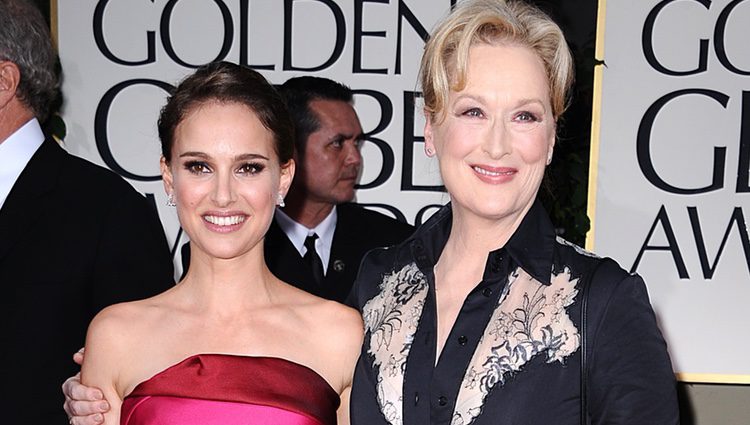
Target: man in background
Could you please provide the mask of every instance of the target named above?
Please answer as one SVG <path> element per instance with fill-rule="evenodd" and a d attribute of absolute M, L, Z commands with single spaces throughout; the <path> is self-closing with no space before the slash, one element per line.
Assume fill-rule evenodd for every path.
<path fill-rule="evenodd" d="M 146 199 L 116 174 L 71 155 L 42 133 L 41 127 L 57 94 L 56 57 L 52 47 L 48 28 L 38 9 L 26 0 L 0 0 L 0 277 L 3 345 L 0 376 L 17 387 L 3 401 L 14 409 L 7 409 L 2 423 L 45 425 L 67 423 L 59 387 L 64 379 L 76 372 L 77 366 L 70 361 L 70 354 L 83 345 L 88 323 L 99 310 L 112 303 L 149 297 L 173 285 L 173 269 L 166 239 L 155 212 Z"/>
<path fill-rule="evenodd" d="M 360 148 L 363 136 L 359 119 L 353 107 L 353 93 L 348 87 L 326 78 L 306 76 L 288 79 L 280 88 L 295 125 L 295 141 L 297 170 L 283 208 L 279 208 L 265 240 L 265 257 L 270 269 L 281 279 L 316 295 L 341 302 L 345 300 L 356 277 L 362 258 L 366 252 L 374 248 L 393 245 L 402 241 L 412 234 L 413 227 L 407 224 L 352 203 L 362 163 Z"/>

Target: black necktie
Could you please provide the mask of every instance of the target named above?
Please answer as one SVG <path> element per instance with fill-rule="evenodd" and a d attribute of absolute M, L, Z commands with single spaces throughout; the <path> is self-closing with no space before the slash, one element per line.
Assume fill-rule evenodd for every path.
<path fill-rule="evenodd" d="M 317 234 L 311 234 L 305 240 L 304 245 L 307 250 L 303 258 L 303 259 L 311 271 L 313 279 L 317 285 L 322 287 L 324 276 L 322 261 L 318 255 L 315 246 L 315 240 L 319 238 Z"/>

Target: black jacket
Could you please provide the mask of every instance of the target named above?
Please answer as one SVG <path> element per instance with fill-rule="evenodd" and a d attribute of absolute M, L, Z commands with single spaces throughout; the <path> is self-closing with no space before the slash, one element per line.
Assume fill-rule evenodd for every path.
<path fill-rule="evenodd" d="M 70 357 L 83 345 L 88 324 L 98 311 L 109 304 L 152 296 L 173 285 L 173 269 L 166 238 L 155 211 L 146 199 L 115 173 L 66 153 L 55 141 L 45 141 L 32 158 L 14 185 L 0 211 L 0 305 L 5 317 L 1 324 L 3 343 L 0 377 L 13 384 L 13 390 L 5 392 L 3 405 L 14 407 L 6 409 L 4 423 L 51 425 L 68 423 L 62 408 L 63 396 L 60 387 L 64 379 L 75 374 L 78 369 Z"/>
<path fill-rule="evenodd" d="M 337 221 L 334 233 L 327 272 L 322 287 L 318 287 L 299 253 L 288 238 L 274 220 L 265 238 L 265 257 L 270 270 L 280 279 L 318 296 L 344 303 L 357 275 L 362 258 L 370 249 L 395 245 L 410 236 L 414 229 L 409 225 L 355 204 L 342 204 L 337 206 Z"/>
<path fill-rule="evenodd" d="M 362 353 L 356 368 L 351 398 L 352 424 L 436 424 L 579 425 L 581 408 L 581 288 L 585 282 L 589 284 L 587 305 L 588 409 L 592 424 L 665 425 L 679 423 L 675 382 L 665 343 L 660 333 L 642 279 L 556 237 L 553 227 L 540 204 L 533 206 L 504 248 L 488 253 L 484 277 L 466 299 L 436 363 L 436 308 L 433 269 L 447 240 L 451 226 L 451 205 L 444 207 L 419 228 L 413 236 L 395 248 L 373 251 L 365 258 L 352 294 L 362 313 L 366 330 Z M 591 280 L 592 272 L 600 264 L 607 264 Z"/>

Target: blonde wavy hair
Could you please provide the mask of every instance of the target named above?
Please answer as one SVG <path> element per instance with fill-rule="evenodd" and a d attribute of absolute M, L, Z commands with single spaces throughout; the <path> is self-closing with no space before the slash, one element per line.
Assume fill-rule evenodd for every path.
<path fill-rule="evenodd" d="M 521 1 L 509 0 L 466 0 L 457 4 L 451 13 L 438 23 L 426 45 L 421 63 L 420 76 L 425 110 L 434 121 L 440 122 L 444 119 L 450 90 L 459 91 L 465 87 L 469 53 L 472 46 L 479 44 L 520 46 L 531 49 L 543 62 L 549 86 L 553 117 L 557 121 L 567 107 L 568 95 L 574 76 L 573 59 L 561 29 L 550 17 L 537 8 Z"/>

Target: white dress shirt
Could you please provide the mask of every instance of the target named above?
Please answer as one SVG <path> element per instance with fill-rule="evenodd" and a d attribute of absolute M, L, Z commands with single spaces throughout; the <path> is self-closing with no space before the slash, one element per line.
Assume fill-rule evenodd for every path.
<path fill-rule="evenodd" d="M 303 258 L 307 250 L 304 244 L 306 238 L 313 234 L 317 234 L 318 238 L 315 243 L 317 253 L 320 258 L 323 265 L 324 273 L 327 273 L 327 266 L 330 259 L 333 237 L 335 230 L 337 219 L 337 213 L 335 206 L 327 217 L 315 227 L 311 229 L 304 226 L 296 222 L 287 215 L 279 208 L 276 209 L 275 220 Z"/>
<path fill-rule="evenodd" d="M 13 186 L 28 163 L 34 154 L 43 143 L 45 138 L 38 121 L 33 118 L 17 130 L 6 139 L 0 143 L 0 207 L 1 209 Z"/>

